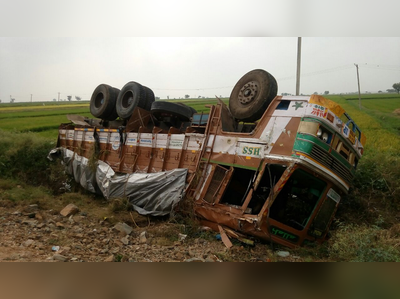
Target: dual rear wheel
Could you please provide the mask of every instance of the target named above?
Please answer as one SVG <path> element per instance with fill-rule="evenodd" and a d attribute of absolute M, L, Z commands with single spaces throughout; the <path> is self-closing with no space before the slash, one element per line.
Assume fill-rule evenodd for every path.
<path fill-rule="evenodd" d="M 120 90 L 111 86 L 104 84 L 99 85 L 92 94 L 90 105 L 90 113 L 97 118 L 111 121 L 116 119 L 118 116 L 122 119 L 129 119 L 136 107 L 152 111 L 156 118 L 160 118 L 165 114 L 183 121 L 189 121 L 190 117 L 197 111 L 183 104 L 166 102 L 155 102 L 155 96 L 151 89 L 136 82 L 130 81 Z M 278 86 L 276 80 L 271 74 L 264 70 L 257 69 L 251 71 L 246 74 L 237 82 L 232 91 L 229 100 L 229 108 L 233 117 L 239 121 L 246 122 L 253 122 L 261 118 L 265 111 L 277 94 Z"/>

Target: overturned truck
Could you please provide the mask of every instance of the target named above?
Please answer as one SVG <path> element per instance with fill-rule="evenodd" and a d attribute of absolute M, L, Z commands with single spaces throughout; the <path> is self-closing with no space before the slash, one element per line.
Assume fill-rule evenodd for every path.
<path fill-rule="evenodd" d="M 91 105 L 101 109 L 108 106 L 100 119 L 87 119 L 70 115 L 71 123 L 61 125 L 59 129 L 58 148 L 76 180 L 93 192 L 100 192 L 107 198 L 128 196 L 135 209 L 144 214 L 163 215 L 170 212 L 183 197 L 194 202 L 194 210 L 201 222 L 217 231 L 221 226 L 234 235 L 242 233 L 290 247 L 300 246 L 312 242 L 323 242 L 342 196 L 347 193 L 363 151 L 366 139 L 364 135 L 347 113 L 337 104 L 320 96 L 277 96 L 277 84 L 272 75 L 262 70 L 253 70 L 242 77 L 234 87 L 229 100 L 229 106 L 217 98 L 215 105 L 208 105 L 209 113 L 199 113 L 183 104 L 154 101 L 154 94 L 138 83 L 129 82 L 130 88 L 117 89 L 107 86 L 93 94 Z"/>

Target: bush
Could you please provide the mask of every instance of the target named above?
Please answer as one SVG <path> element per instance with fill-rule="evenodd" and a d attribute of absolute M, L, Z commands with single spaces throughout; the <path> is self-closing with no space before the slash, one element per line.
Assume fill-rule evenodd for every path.
<path fill-rule="evenodd" d="M 361 159 L 354 180 L 353 185 L 348 196 L 344 197 L 338 212 L 337 217 L 343 222 L 362 224 L 374 224 L 379 217 L 382 221 L 381 227 L 387 228 L 398 222 L 397 215 L 400 210 L 400 175 L 400 157 L 383 152 L 370 152 Z"/>
<path fill-rule="evenodd" d="M 373 226 L 361 225 L 361 226 L 349 224 L 341 227 L 336 231 L 333 238 L 329 242 L 328 247 L 329 257 L 335 260 L 340 261 L 371 262 L 396 262 L 400 261 L 400 253 L 396 247 L 400 240 L 394 231 L 382 229 L 378 226 L 374 225 Z"/>
<path fill-rule="evenodd" d="M 33 133 L 27 133 L 5 132 L 0 130 L 0 177 L 7 178 L 15 178 L 30 184 L 37 185 L 41 185 L 46 182 L 49 175 L 49 168 L 50 162 L 47 158 L 49 151 L 55 146 L 55 142 L 49 140 L 41 137 Z"/>

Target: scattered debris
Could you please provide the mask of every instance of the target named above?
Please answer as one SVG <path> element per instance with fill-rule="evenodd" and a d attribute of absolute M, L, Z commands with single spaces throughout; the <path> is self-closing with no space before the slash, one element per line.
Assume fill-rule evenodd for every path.
<path fill-rule="evenodd" d="M 119 222 L 114 227 L 114 229 L 118 231 L 125 236 L 126 235 L 130 235 L 132 233 L 133 229 L 133 228 L 125 223 Z"/>
<path fill-rule="evenodd" d="M 28 247 L 32 245 L 35 241 L 31 239 L 29 239 L 22 244 L 24 247 Z"/>
<path fill-rule="evenodd" d="M 182 242 L 183 241 L 186 239 L 187 235 L 179 233 L 178 236 L 178 240 Z"/>
<path fill-rule="evenodd" d="M 61 215 L 65 217 L 69 217 L 69 216 L 77 214 L 79 212 L 79 208 L 75 205 L 74 204 L 70 204 L 65 207 L 64 208 L 60 213 Z"/>
<path fill-rule="evenodd" d="M 127 235 L 119 240 L 125 245 L 129 245 L 130 244 L 129 235 Z"/>
<path fill-rule="evenodd" d="M 139 242 L 140 244 L 144 244 L 147 243 L 147 240 L 146 233 L 147 235 L 146 231 L 144 231 L 140 234 L 139 238 Z"/>
<path fill-rule="evenodd" d="M 60 246 L 52 246 L 52 251 L 56 252 L 60 250 Z"/>
<path fill-rule="evenodd" d="M 65 262 L 69 259 L 68 258 L 64 256 L 59 254 L 55 254 L 53 257 L 53 260 L 64 262 Z"/>
<path fill-rule="evenodd" d="M 25 213 L 32 213 L 38 211 L 39 208 L 37 204 L 33 204 L 31 205 L 30 205 L 24 208 L 23 211 Z"/>
<path fill-rule="evenodd" d="M 60 229 L 64 229 L 65 227 L 65 225 L 63 223 L 59 222 L 57 222 L 56 224 L 56 228 L 57 227 Z"/>
<path fill-rule="evenodd" d="M 25 224 L 26 224 L 30 226 L 35 227 L 38 223 L 38 221 L 36 220 L 24 220 L 20 223 Z"/>
<path fill-rule="evenodd" d="M 218 227 L 221 237 L 222 241 L 227 248 L 230 249 L 233 245 L 230 240 L 229 238 L 222 227 L 219 224 Z"/>
<path fill-rule="evenodd" d="M 287 251 L 278 251 L 277 254 L 280 258 L 281 257 L 285 258 L 290 256 L 290 253 Z"/>
<path fill-rule="evenodd" d="M 103 261 L 106 262 L 114 262 L 115 260 L 115 259 L 114 255 L 112 255 L 108 257 Z"/>
<path fill-rule="evenodd" d="M 205 260 L 201 258 L 192 258 L 188 259 L 185 259 L 184 262 L 203 262 L 204 264 Z"/>

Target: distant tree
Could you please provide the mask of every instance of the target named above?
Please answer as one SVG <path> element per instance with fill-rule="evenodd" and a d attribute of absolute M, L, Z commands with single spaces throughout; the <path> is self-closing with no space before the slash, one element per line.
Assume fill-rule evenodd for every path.
<path fill-rule="evenodd" d="M 392 93 L 397 91 L 394 89 L 388 89 L 386 90 L 388 93 Z"/>
<path fill-rule="evenodd" d="M 325 91 L 324 94 L 324 95 L 328 95 L 329 93 L 329 91 Z"/>
<path fill-rule="evenodd" d="M 169 99 L 169 96 L 167 96 L 167 99 Z"/>
<path fill-rule="evenodd" d="M 56 102 L 57 101 L 54 97 L 53 101 Z"/>
<path fill-rule="evenodd" d="M 318 92 L 315 92 L 312 94 L 317 95 L 318 95 Z"/>
<path fill-rule="evenodd" d="M 160 100 L 160 97 L 155 97 L 155 100 Z"/>
<path fill-rule="evenodd" d="M 72 97 L 70 94 L 69 96 L 67 96 L 68 101 L 71 101 Z"/>
<path fill-rule="evenodd" d="M 189 99 L 190 97 L 191 96 L 186 94 L 185 97 L 185 99 Z"/>
<path fill-rule="evenodd" d="M 77 96 L 75 96 L 75 99 L 78 101 L 82 100 L 81 99 L 81 97 Z"/>
<path fill-rule="evenodd" d="M 382 90 L 379 90 L 378 93 L 382 93 Z"/>
<path fill-rule="evenodd" d="M 392 87 L 396 90 L 399 95 L 400 91 L 400 82 L 398 83 L 394 83 Z"/>
<path fill-rule="evenodd" d="M 0 104 L 2 102 L 1 98 L 0 100 Z"/>
<path fill-rule="evenodd" d="M 201 96 L 198 96 L 198 98 L 201 98 Z"/>

